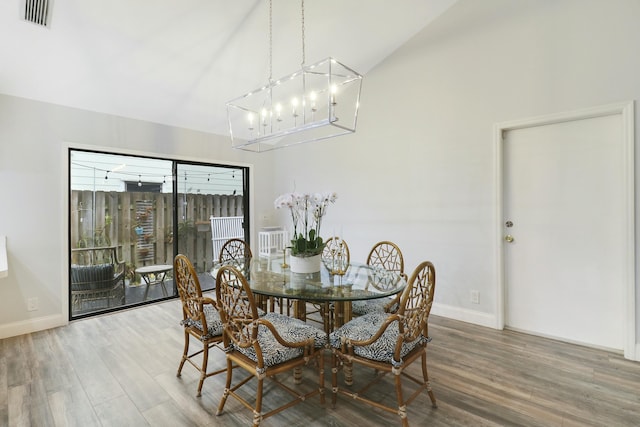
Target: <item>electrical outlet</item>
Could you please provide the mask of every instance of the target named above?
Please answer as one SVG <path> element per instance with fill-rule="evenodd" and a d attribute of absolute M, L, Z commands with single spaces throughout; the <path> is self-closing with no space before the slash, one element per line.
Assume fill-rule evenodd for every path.
<path fill-rule="evenodd" d="M 38 298 L 36 297 L 32 297 L 27 299 L 27 310 L 30 311 L 34 311 L 38 310 Z"/>
<path fill-rule="evenodd" d="M 470 291 L 470 295 L 471 303 L 475 304 L 479 304 L 479 300 L 480 294 L 479 296 L 479 291 L 475 290 Z"/>

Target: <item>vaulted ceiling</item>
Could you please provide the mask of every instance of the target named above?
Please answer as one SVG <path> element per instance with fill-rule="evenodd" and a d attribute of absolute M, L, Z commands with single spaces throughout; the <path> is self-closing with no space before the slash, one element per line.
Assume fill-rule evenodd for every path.
<path fill-rule="evenodd" d="M 1 0 L 0 8 L 0 93 L 88 110 L 220 134 L 228 134 L 225 102 L 266 84 L 269 75 L 269 1 L 264 0 L 49 0 L 48 27 L 24 21 L 25 0 Z M 449 8 L 457 0 L 305 0 L 306 65 L 331 56 L 364 75 L 366 88 L 366 74 L 395 50 Z M 272 50 L 273 54 L 273 77 L 278 78 L 300 69 L 302 58 L 300 2 L 295 0 L 273 0 Z"/>

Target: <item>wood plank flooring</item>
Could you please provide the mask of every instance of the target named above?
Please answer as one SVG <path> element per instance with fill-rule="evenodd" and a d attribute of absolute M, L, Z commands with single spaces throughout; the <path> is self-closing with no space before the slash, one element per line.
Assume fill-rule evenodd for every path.
<path fill-rule="evenodd" d="M 182 349 L 179 302 L 174 300 L 101 317 L 77 321 L 66 327 L 0 340 L 0 426 L 240 426 L 251 425 L 251 413 L 232 399 L 228 401 L 223 414 L 215 416 L 224 383 L 224 374 L 206 379 L 201 398 L 195 396 L 198 378 L 194 369 L 185 365 L 181 379 L 175 375 Z M 419 397 L 408 409 L 409 423 L 415 426 L 640 426 L 640 363 L 625 360 L 621 355 L 535 337 L 511 331 L 498 331 L 434 316 L 430 318 L 429 373 L 439 407 L 433 409 L 426 394 Z M 368 407 L 339 395 L 335 410 L 330 406 L 330 374 L 326 368 L 327 404 L 321 406 L 318 398 L 313 398 L 264 421 L 263 426 L 380 426 L 399 425 L 399 417 Z M 376 390 L 377 397 L 394 400 L 393 380 L 388 377 Z M 315 387 L 316 379 L 314 370 L 305 369 L 302 387 Z M 279 390 L 267 386 L 265 408 L 279 398 Z M 214 349 L 209 366 L 224 366 L 224 354 Z M 365 370 L 355 370 L 356 379 L 372 374 Z M 410 368 L 418 373 L 419 365 Z"/>

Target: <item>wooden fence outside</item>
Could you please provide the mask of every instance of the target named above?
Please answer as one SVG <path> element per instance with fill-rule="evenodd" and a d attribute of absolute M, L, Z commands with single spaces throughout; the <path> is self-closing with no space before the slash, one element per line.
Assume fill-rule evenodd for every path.
<path fill-rule="evenodd" d="M 218 255 L 213 253 L 210 217 L 244 216 L 243 195 L 221 195 L 179 194 L 177 210 L 173 208 L 172 195 L 163 193 L 128 192 L 72 191 L 70 203 L 71 209 L 70 232 L 72 249 L 84 247 L 115 246 L 119 247 L 119 257 L 126 262 L 129 271 L 140 266 L 154 264 L 171 264 L 173 257 L 173 218 L 174 210 L 179 215 L 178 228 L 178 251 L 187 255 L 201 272 L 211 267 L 212 261 Z"/>

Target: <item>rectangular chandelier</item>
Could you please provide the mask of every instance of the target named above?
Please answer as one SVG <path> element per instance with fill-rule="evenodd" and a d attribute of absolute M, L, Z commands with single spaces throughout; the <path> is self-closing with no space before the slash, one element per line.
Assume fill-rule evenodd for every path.
<path fill-rule="evenodd" d="M 263 152 L 298 144 L 315 141 L 355 132 L 359 105 L 362 76 L 348 67 L 330 57 L 311 65 L 304 66 L 301 70 L 277 80 L 271 80 L 267 85 L 246 94 L 227 103 L 229 127 L 233 148 L 257 152 Z"/>

